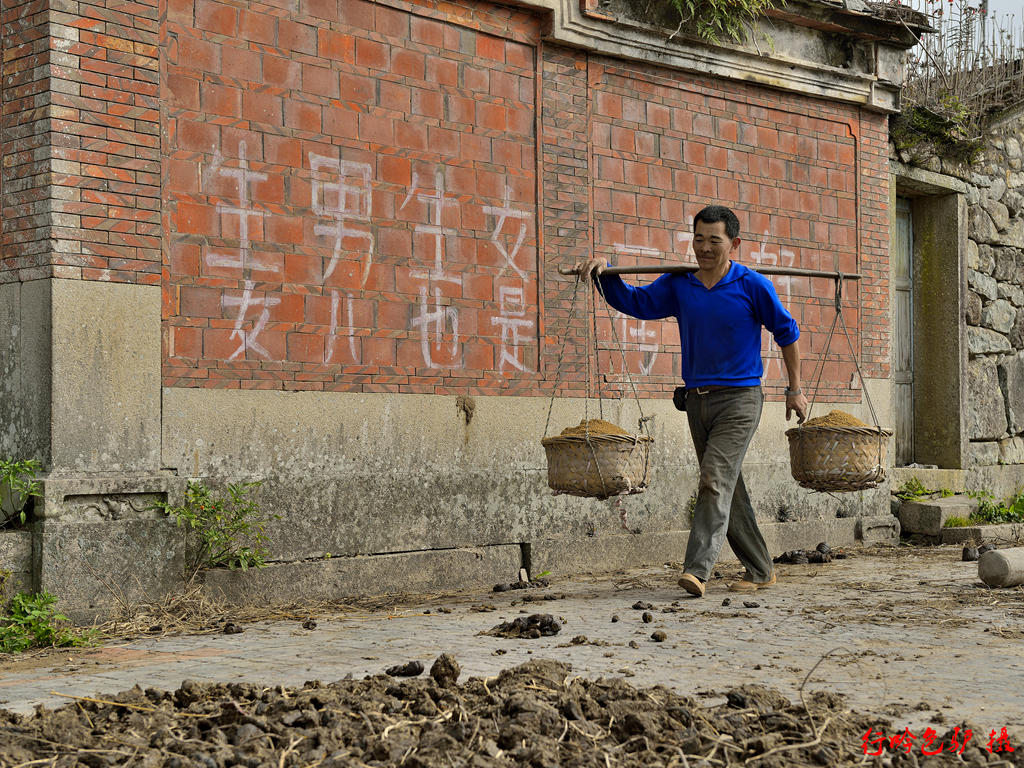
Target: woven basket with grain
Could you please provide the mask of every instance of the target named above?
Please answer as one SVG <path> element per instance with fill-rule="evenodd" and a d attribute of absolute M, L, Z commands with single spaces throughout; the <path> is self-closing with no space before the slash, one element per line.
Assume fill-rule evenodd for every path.
<path fill-rule="evenodd" d="M 558 494 L 563 493 L 576 496 L 602 498 L 643 492 L 649 483 L 651 437 L 626 434 L 585 433 L 581 434 L 565 434 L 545 438 L 541 441 L 546 453 L 548 472 L 548 486 Z"/>
<path fill-rule="evenodd" d="M 793 428 L 785 432 L 789 440 L 792 476 L 803 487 L 821 491 L 855 491 L 873 488 L 885 479 L 886 449 L 892 431 L 870 426 L 823 426 L 813 425 Z"/>

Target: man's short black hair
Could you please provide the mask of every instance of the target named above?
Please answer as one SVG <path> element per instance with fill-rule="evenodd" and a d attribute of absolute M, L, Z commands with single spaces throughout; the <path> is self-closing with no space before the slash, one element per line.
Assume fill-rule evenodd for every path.
<path fill-rule="evenodd" d="M 710 224 L 724 221 L 727 237 L 731 240 L 739 236 L 740 228 L 739 220 L 733 211 L 727 207 L 719 205 L 711 205 L 704 208 L 695 215 L 693 221 L 694 232 L 698 221 Z"/>

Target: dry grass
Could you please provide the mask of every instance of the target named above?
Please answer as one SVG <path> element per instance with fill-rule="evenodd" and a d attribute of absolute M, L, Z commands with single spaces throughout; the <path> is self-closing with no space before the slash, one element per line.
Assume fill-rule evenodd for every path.
<path fill-rule="evenodd" d="M 120 638 L 138 636 L 158 637 L 176 634 L 211 634 L 221 632 L 226 621 L 238 624 L 266 621 L 294 620 L 301 621 L 314 617 L 344 616 L 354 618 L 353 614 L 363 613 L 392 615 L 401 610 L 401 606 L 420 606 L 439 597 L 437 594 L 399 594 L 370 596 L 339 601 L 321 600 L 277 606 L 240 606 L 231 604 L 215 595 L 203 584 L 193 580 L 180 589 L 152 602 L 133 602 L 118 599 L 119 609 L 114 618 L 96 627 L 103 636 Z"/>

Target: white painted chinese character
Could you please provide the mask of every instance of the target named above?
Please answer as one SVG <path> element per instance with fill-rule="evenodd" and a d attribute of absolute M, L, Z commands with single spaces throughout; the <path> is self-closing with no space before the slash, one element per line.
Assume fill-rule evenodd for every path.
<path fill-rule="evenodd" d="M 235 306 L 239 308 L 231 338 L 238 338 L 240 342 L 238 347 L 228 359 L 232 360 L 244 355 L 248 349 L 266 358 L 271 359 L 268 351 L 258 340 L 259 335 L 264 328 L 269 319 L 270 314 L 269 307 L 280 304 L 281 298 L 265 296 L 259 297 L 253 296 L 254 281 L 246 281 L 244 291 L 240 297 L 223 296 L 222 306 L 228 307 Z M 243 329 L 248 311 L 251 307 L 259 307 L 261 311 L 255 324 L 251 330 Z"/>
<path fill-rule="evenodd" d="M 332 256 L 323 276 L 325 282 L 334 271 L 343 254 L 343 241 L 347 238 L 356 238 L 366 242 L 366 251 L 363 260 L 361 286 L 365 286 L 373 258 L 374 239 L 369 227 L 372 214 L 371 166 L 367 163 L 356 162 L 323 156 L 310 152 L 309 157 L 311 172 L 311 206 L 316 216 L 333 220 L 331 224 L 315 224 L 314 234 L 334 237 Z"/>
<path fill-rule="evenodd" d="M 492 323 L 501 326 L 501 341 L 499 363 L 499 371 L 504 371 L 506 363 L 521 371 L 530 370 L 519 358 L 519 347 L 528 339 L 520 334 L 520 330 L 533 329 L 534 321 L 526 318 L 526 308 L 523 289 L 521 286 L 500 286 L 499 291 L 499 315 L 492 318 Z"/>
<path fill-rule="evenodd" d="M 511 267 L 521 279 L 527 279 L 527 273 L 514 262 L 527 233 L 527 219 L 531 216 L 527 211 L 516 209 L 511 206 L 511 188 L 506 184 L 504 188 L 504 198 L 502 206 L 484 206 L 483 210 L 485 214 L 498 217 L 490 238 L 505 261 L 498 276 L 504 274 L 506 268 Z M 506 220 L 511 219 L 519 221 L 519 230 L 511 249 L 507 249 L 501 238 L 503 228 Z"/>
<path fill-rule="evenodd" d="M 440 291 L 434 288 L 434 309 L 428 312 L 427 287 L 422 287 L 419 291 L 419 314 L 412 318 L 412 325 L 420 330 L 421 346 L 425 365 L 432 368 L 442 367 L 463 368 L 463 363 L 459 335 L 458 314 L 456 308 L 442 305 Z M 440 353 L 443 335 L 450 323 L 452 331 L 451 356 L 455 362 L 443 366 L 433 360 L 432 349 L 436 348 Z M 431 342 L 431 329 L 434 337 L 434 343 Z"/>
<path fill-rule="evenodd" d="M 331 290 L 331 297 L 332 301 L 331 312 L 330 328 L 325 347 L 325 363 L 332 362 L 337 341 L 343 337 L 347 337 L 349 350 L 353 361 L 359 362 L 359 356 L 356 349 L 353 322 L 353 297 L 351 293 L 346 294 L 345 304 L 347 325 L 339 325 L 339 318 L 342 301 L 342 296 L 335 290 Z"/>
<path fill-rule="evenodd" d="M 399 209 L 403 210 L 414 197 L 419 201 L 427 203 L 429 224 L 417 224 L 414 228 L 414 233 L 430 235 L 434 238 L 433 264 L 426 270 L 417 270 L 409 272 L 413 278 L 425 278 L 430 283 L 441 281 L 462 285 L 461 276 L 446 272 L 444 267 L 445 245 L 445 238 L 456 234 L 456 230 L 442 227 L 443 207 L 452 201 L 445 198 L 444 175 L 442 169 L 436 169 L 434 179 L 434 190 L 419 190 L 419 177 L 416 172 L 412 172 L 412 187 Z"/>
<path fill-rule="evenodd" d="M 204 172 L 204 180 L 209 180 L 210 175 L 216 174 L 236 180 L 239 202 L 237 206 L 218 204 L 215 209 L 222 216 L 237 216 L 239 231 L 239 250 L 237 254 L 216 253 L 212 252 L 206 254 L 206 262 L 212 266 L 239 269 L 253 268 L 260 270 L 276 270 L 276 264 L 261 262 L 254 257 L 251 247 L 249 221 L 251 217 L 262 218 L 267 214 L 252 207 L 250 195 L 250 184 L 268 179 L 266 174 L 250 171 L 246 154 L 246 142 L 242 141 L 239 146 L 239 168 L 228 168 L 223 166 L 224 160 L 218 149 L 215 153 L 213 164 Z"/>

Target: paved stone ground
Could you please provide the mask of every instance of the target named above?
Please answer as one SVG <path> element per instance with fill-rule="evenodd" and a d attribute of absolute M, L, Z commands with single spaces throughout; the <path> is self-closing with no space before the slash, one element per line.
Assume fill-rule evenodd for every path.
<path fill-rule="evenodd" d="M 850 558 L 823 565 L 778 565 L 779 585 L 751 596 L 728 593 L 725 583 L 738 573 L 736 566 L 721 566 L 704 600 L 689 598 L 675 585 L 679 573 L 673 566 L 554 581 L 551 588 L 436 596 L 386 609 L 320 615 L 316 630 L 302 630 L 298 621 L 265 621 L 246 625 L 243 634 L 203 634 L 109 642 L 101 648 L 54 652 L 26 659 L 0 658 L 0 706 L 24 713 L 38 705 L 57 706 L 68 700 L 57 695 L 93 696 L 138 686 L 174 689 L 185 679 L 293 685 L 380 673 L 385 667 L 417 658 L 428 665 L 441 652 L 454 653 L 466 675 L 488 676 L 533 657 L 567 660 L 581 676 L 627 676 L 634 685 L 665 684 L 716 704 L 729 687 L 750 681 L 773 686 L 796 701 L 801 683 L 813 667 L 807 690 L 827 689 L 844 694 L 850 707 L 891 721 L 886 733 L 931 726 L 938 731 L 966 720 L 985 733 L 1005 727 L 1019 745 L 1024 738 L 1024 655 L 1024 589 L 990 590 L 978 580 L 976 563 L 961 563 L 959 547 L 899 548 L 853 551 Z M 533 612 L 549 612 L 565 621 L 560 635 L 533 640 L 496 638 L 479 634 L 502 621 Z M 652 623 L 644 623 L 635 601 L 651 602 Z M 669 636 L 662 644 L 649 638 L 659 628 Z M 546 594 L 565 596 L 551 601 L 539 599 Z M 760 607 L 744 607 L 743 600 L 756 601 Z M 588 642 L 571 644 L 581 634 Z"/>

